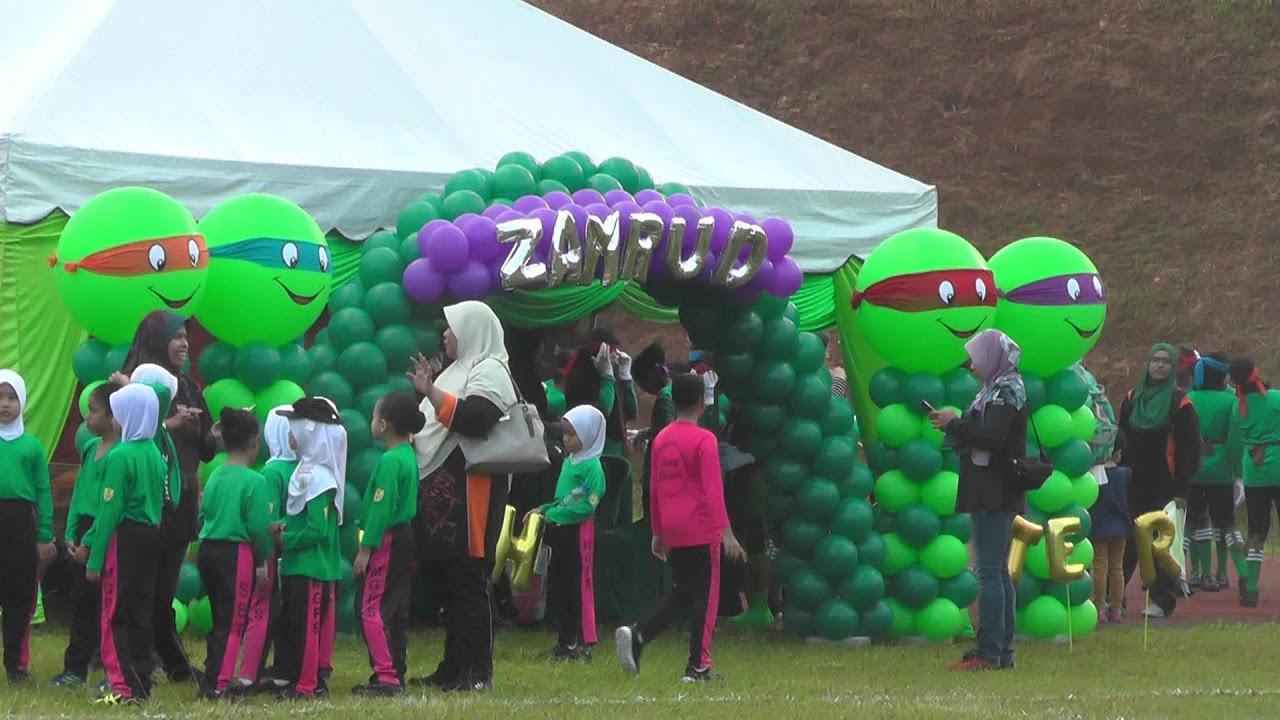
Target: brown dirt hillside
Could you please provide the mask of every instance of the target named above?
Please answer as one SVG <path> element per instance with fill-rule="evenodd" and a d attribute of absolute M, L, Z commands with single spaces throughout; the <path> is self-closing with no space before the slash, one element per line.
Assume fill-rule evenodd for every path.
<path fill-rule="evenodd" d="M 1280 167 L 1280 2 L 1264 0 L 533 0 L 536 5 L 607 40 L 730 97 L 884 165 L 939 186 L 941 225 L 963 235 L 988 254 L 1021 236 L 1050 235 L 1076 242 L 1098 263 L 1111 295 L 1109 325 L 1090 365 L 1115 389 L 1133 382 L 1151 343 L 1166 340 L 1254 355 L 1274 378 L 1280 373 Z"/>

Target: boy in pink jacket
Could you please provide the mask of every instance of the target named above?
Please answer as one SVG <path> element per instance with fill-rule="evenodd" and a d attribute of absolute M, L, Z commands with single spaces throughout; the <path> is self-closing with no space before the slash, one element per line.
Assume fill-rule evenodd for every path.
<path fill-rule="evenodd" d="M 665 630 L 679 613 L 690 613 L 690 657 L 682 680 L 687 683 L 711 679 L 710 649 L 719 601 L 721 553 L 735 561 L 745 560 L 745 554 L 730 528 L 725 507 L 717 437 L 696 424 L 704 411 L 703 382 L 696 374 L 683 374 L 672 378 L 672 399 L 678 418 L 653 439 L 650 514 L 653 534 L 652 553 L 659 559 L 672 564 L 673 586 L 653 615 L 632 626 L 619 627 L 615 634 L 618 659 L 624 670 L 638 673 L 642 648 Z"/>

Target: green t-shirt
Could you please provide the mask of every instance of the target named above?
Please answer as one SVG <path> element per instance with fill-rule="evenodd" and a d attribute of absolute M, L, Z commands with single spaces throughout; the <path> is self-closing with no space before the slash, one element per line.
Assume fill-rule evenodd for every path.
<path fill-rule="evenodd" d="M 256 562 L 262 562 L 272 554 L 272 542 L 267 529 L 273 519 L 273 506 L 269 498 L 266 482 L 263 476 L 244 466 L 224 464 L 215 470 L 207 481 L 202 497 L 201 510 L 202 528 L 199 535 L 201 541 L 212 540 L 251 544 Z"/>
<path fill-rule="evenodd" d="M 87 442 L 82 454 L 80 468 L 78 472 L 68 510 L 65 539 L 68 544 L 77 544 L 81 542 L 80 525 L 85 518 L 91 521 L 96 517 L 101 500 L 102 482 L 102 474 L 106 460 L 106 453 L 111 451 L 109 447 L 99 458 L 98 452 L 101 447 L 101 437 L 94 437 Z"/>
<path fill-rule="evenodd" d="M 264 479 L 268 498 L 272 506 L 273 520 L 279 520 L 285 518 L 285 505 L 287 498 L 287 489 L 291 478 L 298 465 L 298 461 L 272 460 L 264 465 L 261 474 Z"/>
<path fill-rule="evenodd" d="M 52 523 L 53 513 L 49 471 L 44 447 L 33 435 L 25 433 L 10 441 L 0 439 L 0 499 L 26 501 L 34 504 L 37 518 L 37 542 L 41 544 L 53 542 Z"/>
<path fill-rule="evenodd" d="M 322 581 L 338 581 L 341 575 L 338 515 L 335 503 L 338 490 L 331 490 L 314 498 L 306 504 L 302 512 L 295 515 L 286 515 L 284 522 L 283 554 L 280 563 L 280 574 L 286 576 L 302 576 Z"/>
<path fill-rule="evenodd" d="M 595 458 L 575 465 L 570 459 L 565 459 L 556 486 L 554 501 L 540 507 L 549 522 L 558 525 L 577 525 L 592 516 L 605 490 L 605 476 L 600 460 Z"/>
<path fill-rule="evenodd" d="M 1246 394 L 1248 417 L 1242 417 L 1237 403 L 1232 413 L 1233 422 L 1237 427 L 1244 450 L 1243 467 L 1243 480 L 1246 487 L 1280 486 L 1280 392 L 1270 390 L 1265 396 L 1260 393 Z M 1254 448 L 1261 448 L 1262 455 L 1260 464 L 1253 461 Z"/>
<path fill-rule="evenodd" d="M 1200 422 L 1201 436 L 1207 447 L 1212 444 L 1212 451 L 1202 455 L 1201 469 L 1192 479 L 1192 484 L 1207 485 L 1230 485 L 1239 471 L 1242 449 L 1237 425 L 1231 421 L 1238 405 L 1234 392 L 1227 390 L 1193 390 L 1186 395 L 1195 408 Z"/>
<path fill-rule="evenodd" d="M 404 443 L 383 454 L 365 490 L 362 513 L 358 523 L 363 533 L 360 543 L 363 547 L 380 548 L 384 533 L 391 528 L 411 522 L 416 513 L 419 478 L 417 461 L 413 446 L 409 443 Z"/>
<path fill-rule="evenodd" d="M 169 471 L 152 438 L 120 443 L 106 455 L 102 478 L 101 503 L 93 526 L 84 540 L 91 547 L 87 568 L 100 573 L 104 564 L 108 547 L 118 525 L 125 520 L 158 527 L 162 513 L 164 487 Z"/>

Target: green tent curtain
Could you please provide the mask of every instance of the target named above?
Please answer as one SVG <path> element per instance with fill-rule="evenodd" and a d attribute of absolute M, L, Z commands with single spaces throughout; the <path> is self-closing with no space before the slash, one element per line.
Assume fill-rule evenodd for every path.
<path fill-rule="evenodd" d="M 85 334 L 73 320 L 60 298 L 54 275 L 46 259 L 54 255 L 57 241 L 69 217 L 60 211 L 33 225 L 0 224 L 0 324 L 0 367 L 13 369 L 24 378 L 29 393 L 24 414 L 26 430 L 40 440 L 51 456 L 66 421 L 77 383 L 71 370 L 71 358 L 76 348 L 85 338 Z"/>
<path fill-rule="evenodd" d="M 869 381 L 872 375 L 888 364 L 869 346 L 857 325 L 851 301 L 861 263 L 854 258 L 833 275 L 833 307 L 840 337 L 845 366 L 848 373 L 862 441 L 869 445 L 875 438 L 874 426 L 879 410 L 871 400 L 869 394 Z"/>

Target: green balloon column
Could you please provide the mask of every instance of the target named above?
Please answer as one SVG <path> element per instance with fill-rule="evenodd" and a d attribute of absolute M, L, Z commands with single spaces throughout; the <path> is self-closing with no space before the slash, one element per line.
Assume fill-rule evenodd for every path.
<path fill-rule="evenodd" d="M 1073 517 L 1081 521 L 1081 533 L 1066 539 L 1076 545 L 1069 561 L 1091 567 L 1094 552 L 1088 536 L 1091 524 L 1088 510 L 1098 497 L 1098 485 L 1090 470 L 1094 460 L 1088 443 L 1094 435 L 1096 418 L 1086 403 L 1088 392 L 1083 378 L 1071 368 L 1095 346 L 1105 322 L 1106 298 L 1096 267 L 1083 252 L 1068 243 L 1053 238 L 1037 237 L 1016 241 L 996 253 L 989 261 L 1000 294 L 995 325 L 1018 343 L 1022 350 L 1021 366 L 1033 419 L 1028 428 L 1028 456 L 1035 457 L 1043 450 L 1056 469 L 1041 489 L 1028 494 L 1028 520 L 1044 527 L 1052 518 Z M 1088 573 L 1069 584 L 1051 580 L 1045 540 L 1028 549 L 1025 567 L 1018 589 L 1018 629 L 1027 636 L 1043 639 L 1086 635 L 1096 626 L 1097 611 L 1090 599 L 1093 581 Z"/>
<path fill-rule="evenodd" d="M 889 238 L 870 255 L 858 275 L 853 301 L 856 320 L 868 343 L 890 365 L 874 374 L 869 381 L 870 397 L 881 410 L 874 425 L 877 439 L 866 451 L 875 475 L 876 526 L 884 532 L 884 573 L 888 578 L 892 616 L 891 636 L 899 639 L 917 636 L 934 641 L 950 640 L 965 631 L 968 608 L 977 598 L 977 578 L 968 567 L 969 515 L 956 513 L 958 455 L 942 445 L 944 435 L 931 427 L 925 407 L 964 409 L 980 389 L 975 376 L 960 366 L 968 359 L 963 346 L 970 337 L 992 325 L 996 312 L 996 287 L 981 254 L 963 238 L 943 230 L 930 228 L 905 231 Z"/>

